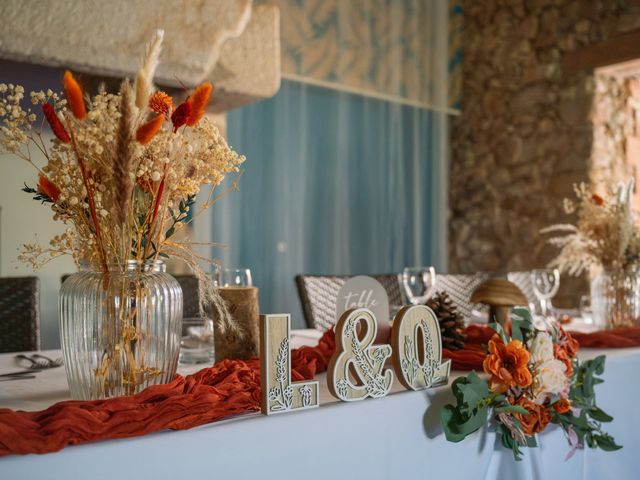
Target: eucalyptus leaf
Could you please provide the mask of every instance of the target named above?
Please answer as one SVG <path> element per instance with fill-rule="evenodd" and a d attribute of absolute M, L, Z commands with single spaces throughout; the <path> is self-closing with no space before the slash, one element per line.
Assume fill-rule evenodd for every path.
<path fill-rule="evenodd" d="M 593 406 L 589 411 L 589 416 L 593 419 L 600 422 L 611 422 L 614 418 L 607 414 L 603 411 L 603 410 L 596 406 Z"/>
<path fill-rule="evenodd" d="M 508 344 L 509 342 L 509 338 L 502 326 L 498 323 L 497 322 L 493 322 L 489 324 L 489 327 L 498 333 L 501 339 L 504 344 Z"/>
<path fill-rule="evenodd" d="M 529 414 L 529 411 L 524 408 L 524 407 L 517 405 L 510 405 L 506 406 L 493 408 L 496 413 L 517 413 L 525 415 Z"/>
<path fill-rule="evenodd" d="M 440 418 L 443 431 L 447 440 L 456 443 L 461 441 L 467 436 L 461 433 L 457 427 L 458 423 L 460 420 L 460 416 L 453 405 L 445 405 L 440 412 Z"/>

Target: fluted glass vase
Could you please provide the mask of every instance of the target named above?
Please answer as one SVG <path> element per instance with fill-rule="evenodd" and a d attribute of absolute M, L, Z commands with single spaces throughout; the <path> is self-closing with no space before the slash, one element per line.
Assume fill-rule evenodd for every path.
<path fill-rule="evenodd" d="M 130 260 L 125 266 L 111 266 L 109 274 L 88 269 L 72 275 L 62 284 L 59 301 L 61 332 L 61 341 L 67 378 L 72 398 L 86 400 L 134 394 L 151 385 L 170 382 L 175 374 L 179 356 L 182 314 L 182 292 L 179 284 L 173 277 L 165 272 L 165 264 L 160 261 L 139 262 Z"/>
<path fill-rule="evenodd" d="M 635 269 L 608 269 L 600 272 L 591 282 L 591 298 L 594 322 L 600 329 L 634 326 L 640 324 L 640 273 Z"/>

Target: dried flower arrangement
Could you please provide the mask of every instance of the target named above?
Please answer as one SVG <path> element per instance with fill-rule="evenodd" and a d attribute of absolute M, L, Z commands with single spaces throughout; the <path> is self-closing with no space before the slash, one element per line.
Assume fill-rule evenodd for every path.
<path fill-rule="evenodd" d="M 579 275 L 585 271 L 595 273 L 602 269 L 616 269 L 627 270 L 640 264 L 640 231 L 637 215 L 631 208 L 631 200 L 634 184 L 632 179 L 628 185 L 618 184 L 615 192 L 611 187 L 606 195 L 602 196 L 594 192 L 592 188 L 583 183 L 574 187 L 578 201 L 577 205 L 571 200 L 565 198 L 564 207 L 566 214 L 577 213 L 577 224 L 557 224 L 543 229 L 541 233 L 551 233 L 559 235 L 549 239 L 549 243 L 561 249 L 559 254 L 550 265 L 572 275 Z"/>
<path fill-rule="evenodd" d="M 562 427 L 570 447 L 567 459 L 584 446 L 610 451 L 621 449 L 610 435 L 602 430 L 601 424 L 614 420 L 596 405 L 594 386 L 604 381 L 597 376 L 604 373 L 605 356 L 582 362 L 577 358 L 578 342 L 559 327 L 549 332 L 535 329 L 527 309 L 515 309 L 509 333 L 496 323 L 489 325 L 497 332 L 489 342 L 487 355 L 483 364 L 484 372 L 489 376 L 488 380 L 479 376 L 475 372 L 455 380 L 451 388 L 456 402 L 441 409 L 441 423 L 447 439 L 453 442 L 459 442 L 491 421 L 503 446 L 512 450 L 515 460 L 520 460 L 523 447 L 533 447 L 537 445 L 536 435 L 553 423 Z"/>
<path fill-rule="evenodd" d="M 213 191 L 229 173 L 238 171 L 245 158 L 232 150 L 216 128 L 204 115 L 212 90 L 211 84 L 205 83 L 196 88 L 185 101 L 174 107 L 172 97 L 161 91 L 155 91 L 153 80 L 163 42 L 163 31 L 157 30 L 147 47 L 133 86 L 125 79 L 116 95 L 101 91 L 92 98 L 84 95 L 81 86 L 68 70 L 64 76 L 64 95 L 50 91 L 31 92 L 30 98 L 32 105 L 41 105 L 44 118 L 39 129 L 33 128 L 38 116 L 31 110 L 23 108 L 24 88 L 18 85 L 0 83 L 0 151 L 14 154 L 35 167 L 39 180 L 35 187 L 25 186 L 24 190 L 43 203 L 50 204 L 55 218 L 68 226 L 65 233 L 52 239 L 48 248 L 35 244 L 24 245 L 19 259 L 37 268 L 59 255 L 71 253 L 76 263 L 87 262 L 106 273 L 115 269 L 122 270 L 129 260 L 145 261 L 168 257 L 179 258 L 189 265 L 203 284 L 201 303 L 219 300 L 209 279 L 198 265 L 200 258 L 192 251 L 189 241 L 176 241 L 174 235 L 200 212 L 191 212 L 201 185 L 210 185 L 208 200 L 202 206 L 201 212 L 215 202 Z M 55 137 L 48 145 L 43 137 L 44 120 L 48 123 Z M 43 166 L 38 165 L 29 148 L 38 150 L 46 160 Z"/>

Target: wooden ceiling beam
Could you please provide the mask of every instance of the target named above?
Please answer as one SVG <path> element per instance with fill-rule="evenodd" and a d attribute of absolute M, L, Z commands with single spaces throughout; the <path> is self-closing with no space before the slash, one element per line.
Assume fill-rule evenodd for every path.
<path fill-rule="evenodd" d="M 563 65 L 565 72 L 572 74 L 584 70 L 592 70 L 598 68 L 628 61 L 640 58 L 640 30 L 636 30 L 615 37 L 607 41 L 579 49 L 573 52 L 566 54 L 563 61 Z"/>

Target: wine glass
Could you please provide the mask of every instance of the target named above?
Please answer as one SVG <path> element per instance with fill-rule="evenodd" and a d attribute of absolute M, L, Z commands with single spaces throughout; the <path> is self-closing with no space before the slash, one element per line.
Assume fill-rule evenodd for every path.
<path fill-rule="evenodd" d="M 253 285 L 252 281 L 252 277 L 250 269 L 223 269 L 221 276 L 221 286 L 226 287 L 247 287 Z"/>
<path fill-rule="evenodd" d="M 414 305 L 424 304 L 430 297 L 433 292 L 436 280 L 435 269 L 432 267 L 407 267 L 403 269 L 402 280 L 403 286 L 408 299 Z"/>
<path fill-rule="evenodd" d="M 580 297 L 579 308 L 579 312 L 582 319 L 586 324 L 590 325 L 594 323 L 593 316 L 593 310 L 591 301 L 591 297 L 588 295 L 583 295 Z"/>
<path fill-rule="evenodd" d="M 536 269 L 531 271 L 531 280 L 534 292 L 540 303 L 542 316 L 547 317 L 552 306 L 551 300 L 556 294 L 559 288 L 560 276 L 558 269 Z"/>

